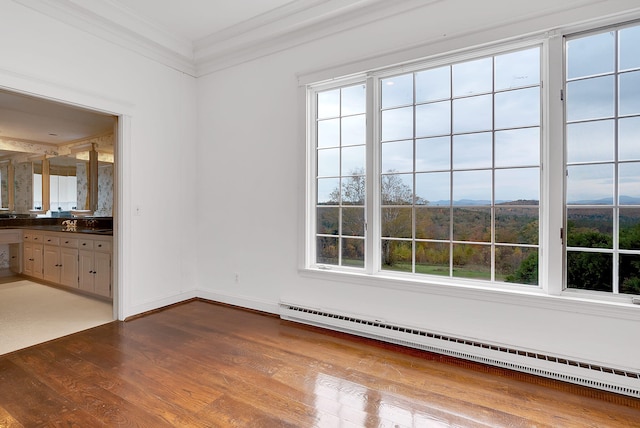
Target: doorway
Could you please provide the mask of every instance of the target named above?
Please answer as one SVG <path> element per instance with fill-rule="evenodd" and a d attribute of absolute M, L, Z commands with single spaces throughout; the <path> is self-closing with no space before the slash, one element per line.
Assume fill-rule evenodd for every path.
<path fill-rule="evenodd" d="M 110 229 L 113 243 L 110 256 L 111 298 L 98 297 L 24 275 L 23 265 L 17 268 L 9 262 L 15 255 L 15 249 L 0 248 L 0 301 L 13 302 L 8 306 L 0 306 L 0 341 L 10 340 L 11 335 L 20 338 L 16 343 L 30 345 L 92 327 L 118 318 L 117 231 L 118 158 L 117 151 L 120 135 L 120 116 L 12 90 L 0 90 L 0 184 L 0 223 L 4 221 L 7 226 L 24 229 L 30 226 L 58 225 L 67 220 L 82 224 L 93 219 L 105 229 Z M 34 186 L 28 184 L 26 177 L 33 176 L 33 166 L 40 162 L 40 175 L 44 169 L 49 177 L 57 176 L 56 184 L 60 181 L 61 171 L 72 171 L 74 163 L 88 166 L 90 161 L 100 166 L 93 175 L 85 174 L 82 179 L 77 173 L 77 197 L 75 205 L 68 200 L 63 208 L 59 200 L 36 204 L 33 195 Z M 30 164 L 30 173 L 16 178 L 16 167 Z M 43 181 L 40 188 L 45 200 L 50 196 L 53 188 Z M 104 227 L 110 218 L 111 227 Z M 110 232 L 99 230 L 105 236 Z M 53 162 L 56 158 L 66 162 Z M 54 165 L 54 170 L 49 170 L 49 165 Z M 22 243 L 19 252 L 23 254 Z"/>

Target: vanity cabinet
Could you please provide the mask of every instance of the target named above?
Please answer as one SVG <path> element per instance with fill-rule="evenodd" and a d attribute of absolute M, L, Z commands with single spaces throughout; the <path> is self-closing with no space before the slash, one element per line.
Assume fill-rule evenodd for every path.
<path fill-rule="evenodd" d="M 34 278 L 38 278 L 59 285 L 70 287 L 101 296 L 111 298 L 111 263 L 112 237 L 70 233 L 66 232 L 56 232 L 44 233 L 25 230 L 23 234 L 23 251 L 24 265 L 23 274 Z"/>
<path fill-rule="evenodd" d="M 10 264 L 10 268 L 11 272 L 18 273 L 22 273 L 22 256 L 21 252 L 22 246 L 16 243 L 14 243 L 9 246 Z"/>
<path fill-rule="evenodd" d="M 111 255 L 112 243 L 111 239 L 87 239 L 81 238 L 79 241 L 79 289 L 105 297 L 111 297 Z"/>
<path fill-rule="evenodd" d="M 43 246 L 43 279 L 57 284 L 78 288 L 78 248 L 77 250 L 78 239 L 69 238 L 64 236 L 50 235 L 45 235 Z"/>
<path fill-rule="evenodd" d="M 61 237 L 60 240 L 59 252 L 60 268 L 60 284 L 72 287 L 78 287 L 78 239 L 66 237 Z"/>
<path fill-rule="evenodd" d="M 44 234 L 30 231 L 25 231 L 23 235 L 23 250 L 24 268 L 23 272 L 25 275 L 40 279 L 43 279 L 44 274 L 43 271 L 43 246 L 42 242 L 44 238 Z"/>

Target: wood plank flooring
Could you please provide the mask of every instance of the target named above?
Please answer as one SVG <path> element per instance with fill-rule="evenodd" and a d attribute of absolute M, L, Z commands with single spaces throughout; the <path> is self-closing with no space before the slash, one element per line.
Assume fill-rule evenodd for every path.
<path fill-rule="evenodd" d="M 0 357 L 0 427 L 334 427 L 640 427 L 640 400 L 453 359 L 424 352 L 291 323 L 276 317 L 197 300 L 175 306 L 126 322 L 115 322 Z"/>

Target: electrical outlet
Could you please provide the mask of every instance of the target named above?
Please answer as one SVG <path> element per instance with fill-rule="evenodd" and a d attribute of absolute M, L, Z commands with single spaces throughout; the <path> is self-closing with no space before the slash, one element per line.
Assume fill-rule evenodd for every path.
<path fill-rule="evenodd" d="M 239 274 L 236 273 L 235 276 L 235 283 L 238 284 L 239 282 Z"/>

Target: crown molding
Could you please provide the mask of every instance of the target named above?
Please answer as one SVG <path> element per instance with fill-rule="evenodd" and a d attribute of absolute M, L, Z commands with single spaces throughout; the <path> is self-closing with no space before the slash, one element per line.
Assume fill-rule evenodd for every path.
<path fill-rule="evenodd" d="M 327 36 L 331 34 L 366 24 L 373 21 L 446 0 L 295 0 L 283 6 L 193 42 L 179 37 L 116 3 L 108 0 L 12 0 L 17 3 L 64 23 L 192 76 L 197 77 Z"/>
<path fill-rule="evenodd" d="M 362 26 L 378 20 L 441 2 L 447 0 L 363 0 L 359 1 L 339 0 L 298 0 L 267 13 L 194 42 L 194 55 L 197 75 L 201 76 L 303 44 L 337 33 Z"/>
<path fill-rule="evenodd" d="M 448 0 L 294 0 L 280 7 L 195 41 L 179 37 L 166 29 L 143 18 L 119 3 L 111 0 L 12 0 L 21 5 L 179 71 L 194 77 L 199 77 L 335 34 L 363 26 L 382 19 L 423 8 L 427 8 Z M 538 12 L 536 16 L 573 8 L 606 7 L 607 0 L 570 0 L 564 4 Z M 623 6 L 638 0 L 616 0 Z"/>
<path fill-rule="evenodd" d="M 13 0 L 14 2 L 64 23 L 168 66 L 177 70 L 195 77 L 196 68 L 193 57 L 193 43 L 187 39 L 182 39 L 120 7 L 107 0 L 82 0 L 81 5 L 78 0 Z"/>

